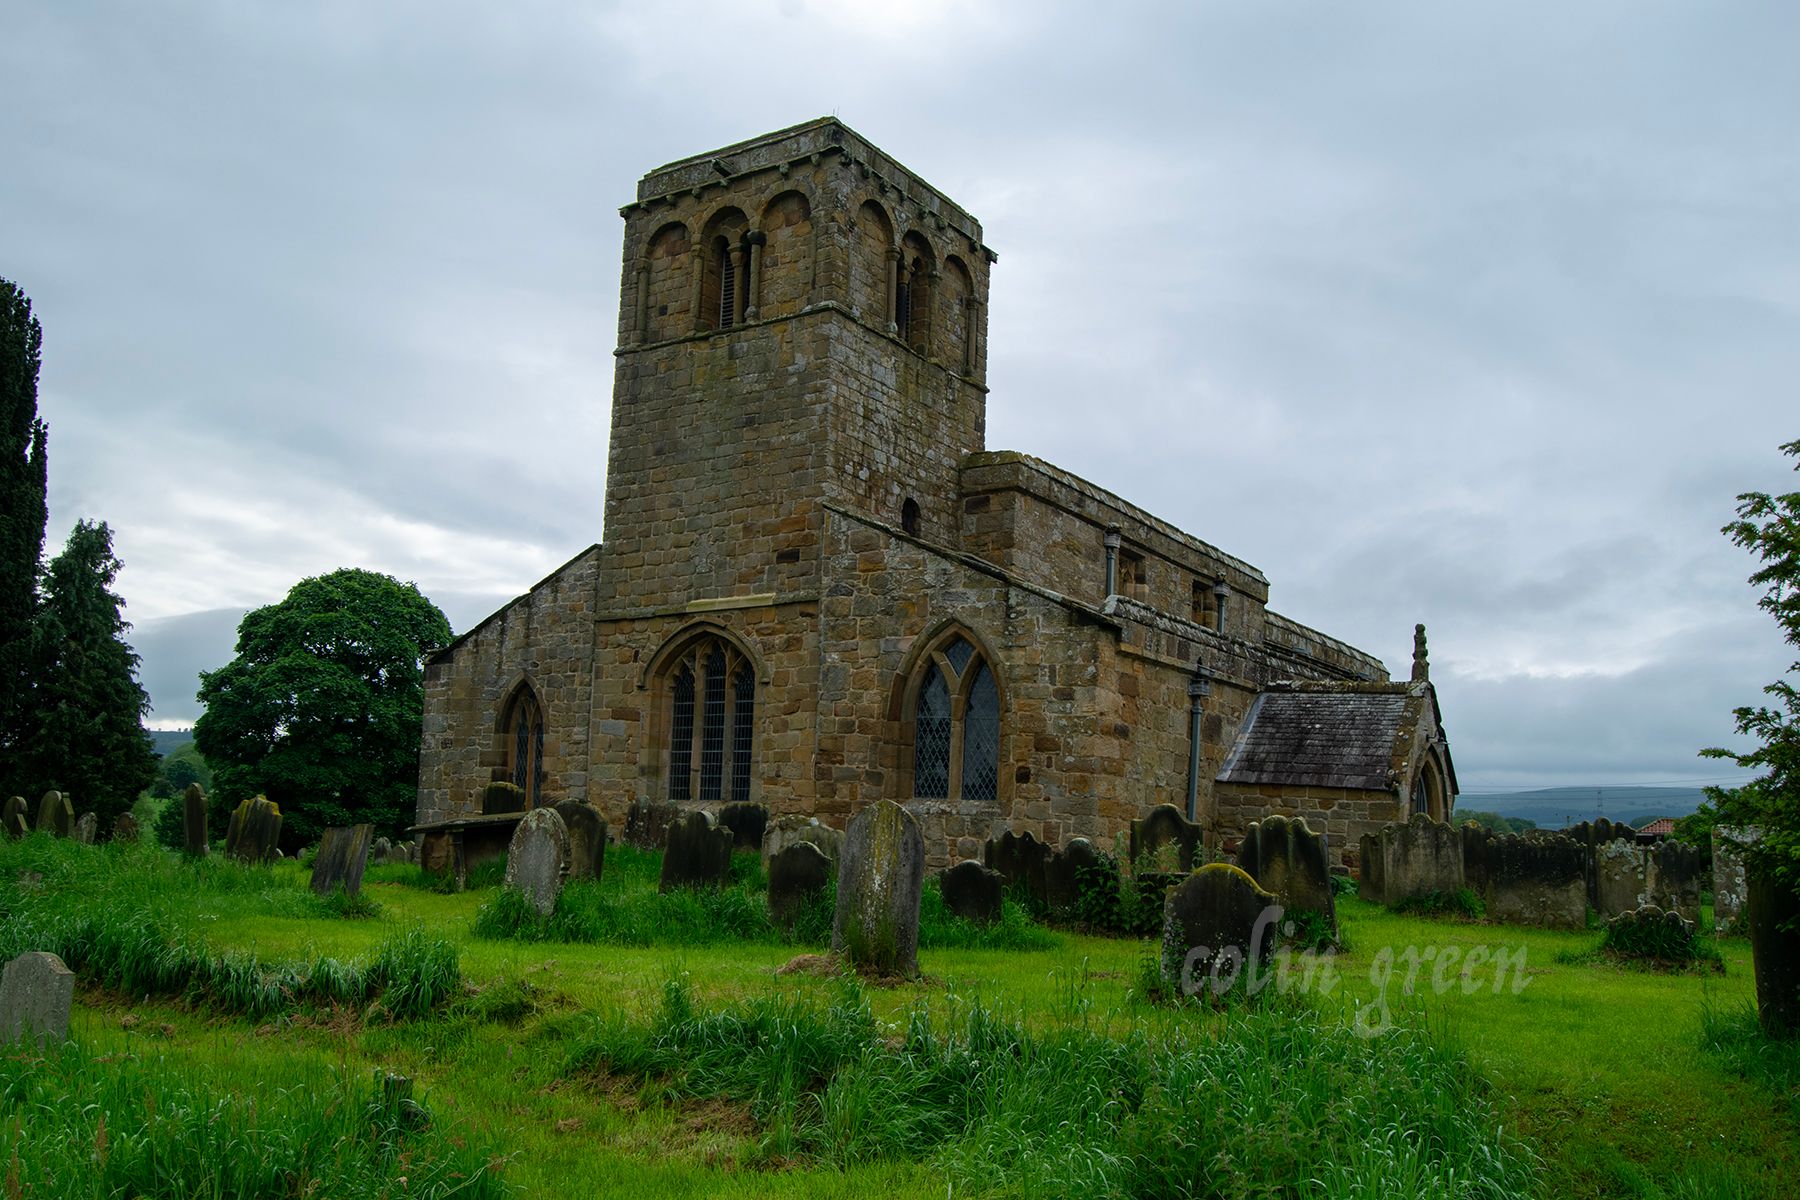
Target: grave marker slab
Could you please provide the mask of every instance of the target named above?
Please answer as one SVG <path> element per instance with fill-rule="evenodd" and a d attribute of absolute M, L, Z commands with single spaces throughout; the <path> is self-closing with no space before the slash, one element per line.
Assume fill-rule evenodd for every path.
<path fill-rule="evenodd" d="M 790 929 L 808 901 L 824 892 L 833 877 L 834 863 L 816 844 L 798 840 L 783 849 L 768 860 L 768 901 L 771 918 L 785 929 Z"/>
<path fill-rule="evenodd" d="M 0 809 L 0 827 L 4 828 L 6 835 L 14 839 L 24 838 L 30 831 L 27 802 L 21 797 L 13 796 L 8 798 Z"/>
<path fill-rule="evenodd" d="M 570 839 L 570 865 L 568 875 L 569 880 L 600 880 L 604 866 L 604 852 L 608 837 L 608 825 L 597 808 L 582 801 L 566 799 L 554 805 L 554 809 L 563 820 Z"/>
<path fill-rule="evenodd" d="M 538 808 L 527 813 L 515 830 L 508 848 L 505 885 L 524 894 L 536 911 L 545 916 L 553 913 L 568 871 L 570 855 L 568 830 L 560 815 L 552 808 Z"/>
<path fill-rule="evenodd" d="M 39 1044 L 59 1044 L 67 1040 L 74 981 L 74 975 L 57 955 L 45 952 L 26 952 L 8 962 L 0 972 L 0 1045 L 11 1045 L 22 1040 Z"/>
<path fill-rule="evenodd" d="M 182 797 L 183 811 L 183 849 L 188 856 L 199 857 L 207 855 L 210 849 L 207 825 L 207 804 L 205 794 L 199 783 L 191 783 L 185 790 Z"/>
<path fill-rule="evenodd" d="M 880 799 L 857 812 L 849 823 L 839 864 L 833 947 L 855 966 L 887 974 L 916 977 L 919 912 L 925 856 L 923 837 L 916 819 L 898 804 Z"/>
<path fill-rule="evenodd" d="M 720 886 L 729 879 L 732 854 L 735 840 L 730 830 L 718 827 L 711 813 L 692 809 L 668 827 L 659 887 L 664 893 L 679 887 L 699 888 Z"/>
<path fill-rule="evenodd" d="M 760 850 L 769 821 L 769 811 L 764 805 L 746 802 L 733 802 L 725 805 L 718 811 L 717 822 L 720 826 L 731 830 L 734 836 L 736 850 Z"/>
<path fill-rule="evenodd" d="M 52 790 L 44 793 L 39 802 L 37 817 L 34 828 L 39 831 L 49 833 L 58 838 L 70 838 L 75 818 L 70 800 L 59 791 Z"/>
<path fill-rule="evenodd" d="M 334 827 L 324 830 L 314 862 L 310 886 L 318 896 L 328 896 L 341 887 L 349 896 L 358 894 L 369 854 L 373 825 L 365 823 L 346 827 Z"/>
<path fill-rule="evenodd" d="M 243 800 L 233 812 L 229 821 L 226 842 L 227 856 L 248 864 L 259 864 L 275 858 L 282 822 L 282 815 L 278 806 L 263 795 Z"/>
<path fill-rule="evenodd" d="M 971 859 L 950 867 L 939 875 L 940 889 L 947 909 L 956 916 L 984 925 L 996 923 L 1001 918 L 1005 880 L 999 872 Z"/>
<path fill-rule="evenodd" d="M 1262 889 L 1241 867 L 1215 862 L 1202 867 L 1169 893 L 1165 901 L 1161 964 L 1166 980 L 1182 984 L 1185 966 L 1192 954 L 1190 981 L 1211 977 L 1226 985 L 1254 964 L 1269 970 L 1277 926 L 1278 897 Z"/>

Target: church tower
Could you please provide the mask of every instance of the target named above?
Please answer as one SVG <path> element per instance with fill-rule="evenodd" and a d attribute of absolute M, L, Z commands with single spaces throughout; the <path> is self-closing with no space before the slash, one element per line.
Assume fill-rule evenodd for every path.
<path fill-rule="evenodd" d="M 644 175 L 625 217 L 619 332 L 603 536 L 607 568 L 598 602 L 603 610 L 658 611 L 749 596 L 789 596 L 816 588 L 823 506 L 836 506 L 939 541 L 955 540 L 959 462 L 984 446 L 987 275 L 994 260 L 977 222 L 963 209 L 835 119 L 825 118 L 669 164 Z"/>

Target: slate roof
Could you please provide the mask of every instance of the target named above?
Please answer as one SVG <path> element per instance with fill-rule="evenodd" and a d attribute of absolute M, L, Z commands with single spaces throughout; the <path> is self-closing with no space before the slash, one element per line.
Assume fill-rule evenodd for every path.
<path fill-rule="evenodd" d="M 1392 790 L 1397 739 L 1418 714 L 1407 714 L 1410 697 L 1404 685 L 1337 690 L 1266 690 L 1258 695 L 1217 778 L 1218 782 L 1381 790 Z"/>

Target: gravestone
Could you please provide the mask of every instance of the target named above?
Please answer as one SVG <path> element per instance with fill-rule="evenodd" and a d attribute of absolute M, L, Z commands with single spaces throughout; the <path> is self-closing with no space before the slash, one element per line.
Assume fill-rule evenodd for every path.
<path fill-rule="evenodd" d="M 1696 923 L 1675 912 L 1653 904 L 1646 904 L 1636 909 L 1615 915 L 1608 920 L 1605 945 L 1608 950 L 1623 957 L 1683 963 L 1693 960 Z"/>
<path fill-rule="evenodd" d="M 603 871 L 605 847 L 608 839 L 608 825 L 597 808 L 582 801 L 566 799 L 553 806 L 563 821 L 568 833 L 570 846 L 570 863 L 568 876 L 570 880 L 600 880 Z"/>
<path fill-rule="evenodd" d="M 1577 930 L 1585 929 L 1587 913 L 1587 851 L 1579 841 L 1559 834 L 1497 834 L 1470 824 L 1462 828 L 1466 880 L 1481 896 L 1489 915 L 1499 922 Z"/>
<path fill-rule="evenodd" d="M 139 841 L 141 836 L 140 826 L 135 816 L 128 811 L 115 817 L 111 839 L 117 842 L 132 843 Z"/>
<path fill-rule="evenodd" d="M 8 837 L 18 839 L 27 836 L 30 831 L 27 802 L 20 796 L 11 796 L 4 802 L 4 806 L 0 808 L 0 826 Z"/>
<path fill-rule="evenodd" d="M 1415 813 L 1405 822 L 1388 823 L 1379 832 L 1363 834 L 1360 840 L 1361 875 L 1358 893 L 1363 899 L 1391 906 L 1405 899 L 1434 892 L 1451 893 L 1461 890 L 1466 882 L 1461 832 L 1447 823 L 1435 821 L 1423 813 Z"/>
<path fill-rule="evenodd" d="M 1074 912 L 1080 905 L 1084 888 L 1098 884 L 1097 874 L 1106 864 L 1089 839 L 1077 837 L 1047 856 L 1044 863 L 1044 899 L 1051 913 L 1065 914 Z"/>
<path fill-rule="evenodd" d="M 775 854 L 768 862 L 768 902 L 771 918 L 785 929 L 790 929 L 807 902 L 825 891 L 833 876 L 834 863 L 815 843 L 796 841 Z"/>
<path fill-rule="evenodd" d="M 884 799 L 865 806 L 851 818 L 840 857 L 832 947 L 856 967 L 880 973 L 916 977 L 919 912 L 925 856 L 923 837 L 916 819 L 899 805 Z"/>
<path fill-rule="evenodd" d="M 538 808 L 527 813 L 515 829 L 507 853 L 505 886 L 523 894 L 539 914 L 547 916 L 553 913 L 569 868 L 570 848 L 567 826 L 554 808 Z"/>
<path fill-rule="evenodd" d="M 1675 840 L 1665 840 L 1644 849 L 1650 861 L 1649 902 L 1665 910 L 1677 912 L 1689 921 L 1697 924 L 1700 916 L 1701 881 L 1710 874 L 1710 863 L 1698 847 Z"/>
<path fill-rule="evenodd" d="M 53 790 L 46 792 L 41 799 L 34 828 L 41 832 L 47 832 L 58 838 L 67 838 L 71 836 L 74 823 L 74 813 L 69 799 L 60 792 Z"/>
<path fill-rule="evenodd" d="M 383 864 L 387 862 L 392 851 L 392 844 L 388 838 L 382 837 L 375 840 L 370 850 L 370 854 L 376 864 Z"/>
<path fill-rule="evenodd" d="M 765 865 L 772 861 L 773 857 L 788 846 L 801 841 L 815 845 L 835 864 L 841 852 L 843 837 L 842 832 L 811 817 L 790 815 L 773 819 L 767 824 L 761 848 Z"/>
<path fill-rule="evenodd" d="M 1649 854 L 1633 841 L 1610 839 L 1594 843 L 1592 853 L 1593 889 L 1596 909 L 1604 919 L 1634 910 L 1650 902 L 1651 884 Z"/>
<path fill-rule="evenodd" d="M 731 859 L 735 840 L 730 830 L 718 827 L 712 814 L 699 810 L 691 810 L 668 826 L 659 890 L 666 892 L 680 887 L 697 888 L 722 886 L 730 877 Z"/>
<path fill-rule="evenodd" d="M 207 803 L 204 791 L 199 783 L 191 783 L 184 791 L 181 801 L 183 808 L 183 852 L 189 856 L 198 857 L 207 855 L 210 849 L 207 822 Z"/>
<path fill-rule="evenodd" d="M 1169 893 L 1165 901 L 1162 940 L 1162 968 L 1165 979 L 1180 983 L 1189 954 L 1195 951 L 1191 978 L 1196 980 L 1217 970 L 1220 982 L 1235 977 L 1253 963 L 1269 964 L 1278 923 L 1270 909 L 1280 904 L 1275 895 L 1260 888 L 1254 879 L 1237 866 L 1215 862 L 1202 867 Z"/>
<path fill-rule="evenodd" d="M 92 845 L 96 842 L 98 834 L 98 816 L 91 811 L 83 813 L 75 820 L 72 831 L 72 839 L 83 845 Z"/>
<path fill-rule="evenodd" d="M 527 797 L 524 789 L 513 783 L 502 781 L 489 782 L 483 790 L 481 809 L 482 815 L 501 815 L 525 811 Z"/>
<path fill-rule="evenodd" d="M 248 864 L 259 864 L 275 858 L 282 822 L 282 815 L 278 806 L 262 795 L 241 801 L 229 819 L 226 843 L 227 856 Z"/>
<path fill-rule="evenodd" d="M 999 872 L 1008 888 L 1020 885 L 1026 893 L 1041 903 L 1046 900 L 1045 865 L 1050 850 L 1031 833 L 1016 834 L 1008 830 L 997 839 L 990 839 L 985 843 L 983 860 L 987 868 Z"/>
<path fill-rule="evenodd" d="M 1714 927 L 1717 934 L 1743 933 L 1743 915 L 1747 897 L 1747 880 L 1744 854 L 1759 838 L 1759 831 L 1754 827 L 1716 826 L 1713 831 L 1713 869 Z"/>
<path fill-rule="evenodd" d="M 1182 811 L 1173 804 L 1158 804 L 1148 814 L 1131 822 L 1129 852 L 1134 872 L 1140 869 L 1157 870 L 1178 870 L 1183 874 L 1191 872 L 1199 862 L 1204 861 L 1203 830 L 1199 824 L 1188 821 Z"/>
<path fill-rule="evenodd" d="M 1596 852 L 1600 847 L 1615 841 L 1636 842 L 1636 829 L 1627 824 L 1614 822 L 1604 817 L 1591 821 L 1583 821 L 1562 832 L 1584 846 L 1587 856 L 1587 876 L 1588 904 L 1602 912 L 1606 911 L 1600 896 Z"/>
<path fill-rule="evenodd" d="M 346 827 L 334 827 L 324 830 L 313 865 L 310 888 L 319 896 L 328 896 L 341 887 L 349 896 L 358 894 L 370 851 L 370 840 L 374 825 L 365 823 Z"/>
<path fill-rule="evenodd" d="M 947 910 L 956 916 L 984 925 L 995 923 L 1000 919 L 1005 882 L 1001 874 L 974 860 L 966 860 L 943 871 L 939 877 L 940 890 Z"/>
<path fill-rule="evenodd" d="M 0 972 L 0 1045 L 9 1046 L 22 1040 L 37 1044 L 60 1044 L 68 1039 L 68 1028 L 75 977 L 58 956 L 45 952 L 26 952 L 8 962 Z"/>
<path fill-rule="evenodd" d="M 637 800 L 630 805 L 627 812 L 624 840 L 630 845 L 647 850 L 661 849 L 666 845 L 669 827 L 682 818 L 682 811 L 676 804 L 647 800 Z"/>
<path fill-rule="evenodd" d="M 765 805 L 745 802 L 733 802 L 725 805 L 718 811 L 717 822 L 721 827 L 731 830 L 734 836 L 736 850 L 760 850 L 769 821 L 769 812 Z"/>
<path fill-rule="evenodd" d="M 1332 931 L 1336 931 L 1335 895 L 1330 876 L 1328 835 L 1313 832 L 1303 818 L 1274 815 L 1249 825 L 1238 851 L 1238 865 L 1265 890 L 1276 895 L 1290 915 L 1302 910 L 1320 913 Z"/>

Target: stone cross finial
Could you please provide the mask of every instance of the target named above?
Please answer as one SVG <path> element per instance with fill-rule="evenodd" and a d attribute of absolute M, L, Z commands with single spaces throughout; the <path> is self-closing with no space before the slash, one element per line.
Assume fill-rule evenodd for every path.
<path fill-rule="evenodd" d="M 1413 660 L 1411 678 L 1413 682 L 1427 682 L 1429 678 L 1429 670 L 1427 644 L 1425 626 L 1421 623 L 1415 625 Z"/>

